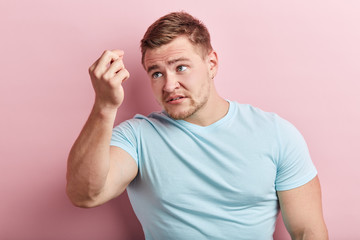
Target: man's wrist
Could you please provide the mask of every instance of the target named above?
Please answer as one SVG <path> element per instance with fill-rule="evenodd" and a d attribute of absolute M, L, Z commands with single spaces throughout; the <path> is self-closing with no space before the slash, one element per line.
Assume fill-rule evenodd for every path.
<path fill-rule="evenodd" d="M 92 110 L 92 114 L 103 119 L 108 119 L 114 121 L 115 118 L 117 113 L 118 108 L 116 107 L 111 106 L 99 103 L 100 102 L 95 102 Z"/>

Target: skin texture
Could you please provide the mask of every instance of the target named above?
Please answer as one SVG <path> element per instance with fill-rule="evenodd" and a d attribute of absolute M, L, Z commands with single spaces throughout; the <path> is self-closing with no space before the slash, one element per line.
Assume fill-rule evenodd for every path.
<path fill-rule="evenodd" d="M 134 160 L 126 151 L 116 147 L 109 147 L 116 114 L 124 99 L 124 91 L 121 84 L 130 76 L 123 63 L 124 52 L 120 50 L 104 51 L 100 58 L 88 69 L 96 95 L 94 106 L 86 123 L 70 152 L 68 160 L 67 183 L 67 194 L 74 205 L 81 207 L 92 207 L 100 205 L 121 194 L 138 173 L 138 168 Z M 205 55 L 185 37 L 180 36 L 168 44 L 155 49 L 147 50 L 144 60 L 144 66 L 150 78 L 152 90 L 157 101 L 172 118 L 184 120 L 202 126 L 207 126 L 217 121 L 226 115 L 230 104 L 216 93 L 214 82 L 218 67 L 218 60 L 216 52 L 212 51 Z M 323 240 L 328 239 L 327 229 L 323 219 L 321 200 L 321 193 L 319 181 L 317 177 L 308 183 L 300 187 L 287 191 L 278 191 L 280 206 L 284 221 L 292 239 L 309 239 Z"/>

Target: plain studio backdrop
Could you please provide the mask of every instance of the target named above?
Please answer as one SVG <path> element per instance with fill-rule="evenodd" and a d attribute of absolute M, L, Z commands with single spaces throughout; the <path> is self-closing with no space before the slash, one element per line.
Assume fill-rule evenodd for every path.
<path fill-rule="evenodd" d="M 147 114 L 159 108 L 152 95 L 149 82 L 141 65 L 139 43 L 148 26 L 161 16 L 173 11 L 184 10 L 203 20 L 211 32 L 213 47 L 218 52 L 220 68 L 215 81 L 220 94 L 225 98 L 251 104 L 264 110 L 277 113 L 291 122 L 298 128 L 307 141 L 313 161 L 318 170 L 322 186 L 324 215 L 331 239 L 350 240 L 359 239 L 360 207 L 359 175 L 360 159 L 359 155 L 360 143 L 360 2 L 344 0 L 266 1 L 225 1 L 194 0 L 172 1 L 165 0 L 137 1 L 105 0 L 101 1 L 69 0 L 56 1 L 40 0 L 24 1 L 0 1 L 0 74 L 1 78 L 0 95 L 1 122 L 0 127 L 0 187 L 1 191 L 0 218 L 0 240 L 97 240 L 144 239 L 141 227 L 134 214 L 126 194 L 94 209 L 82 209 L 72 206 L 65 193 L 65 179 L 67 155 L 87 118 L 93 104 L 94 94 L 88 74 L 88 68 L 101 54 L 105 49 L 125 49 L 124 61 L 132 77 L 124 84 L 126 97 L 124 103 L 118 113 L 116 124 L 131 117 L 136 113 Z M 274 239 L 290 239 L 280 218 Z"/>

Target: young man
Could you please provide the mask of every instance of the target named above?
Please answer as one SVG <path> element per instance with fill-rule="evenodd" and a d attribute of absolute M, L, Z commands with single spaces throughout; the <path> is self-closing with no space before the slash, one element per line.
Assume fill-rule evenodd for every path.
<path fill-rule="evenodd" d="M 272 239 L 279 207 L 292 239 L 328 239 L 322 212 L 320 187 L 316 170 L 312 163 L 305 141 L 297 130 L 288 122 L 275 114 L 264 112 L 257 108 L 226 100 L 219 96 L 213 83 L 218 67 L 217 53 L 211 47 L 209 33 L 204 25 L 187 13 L 178 12 L 166 15 L 150 26 L 141 43 L 143 65 L 149 76 L 154 95 L 165 111 L 152 113 L 147 117 L 139 115 L 122 123 L 112 130 L 117 110 L 121 105 L 125 94 L 121 84 L 130 76 L 123 63 L 124 52 L 120 50 L 107 51 L 88 69 L 96 95 L 94 106 L 88 120 L 70 152 L 68 161 L 67 192 L 72 202 L 78 207 L 94 207 L 120 195 L 126 187 L 134 210 L 142 225 L 146 239 Z"/>

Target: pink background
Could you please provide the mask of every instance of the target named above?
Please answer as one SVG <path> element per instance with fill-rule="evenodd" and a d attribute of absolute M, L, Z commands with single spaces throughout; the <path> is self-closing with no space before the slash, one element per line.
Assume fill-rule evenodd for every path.
<path fill-rule="evenodd" d="M 146 114 L 159 109 L 152 96 L 147 79 L 140 63 L 139 42 L 148 25 L 161 16 L 172 11 L 185 10 L 203 20 L 212 34 L 213 47 L 218 51 L 220 67 L 216 82 L 219 92 L 226 98 L 253 105 L 276 113 L 292 122 L 303 133 L 322 182 L 324 212 L 331 239 L 360 240 L 359 226 L 360 220 L 359 162 L 360 134 L 360 3 L 356 1 L 307 0 L 303 1 L 232 1 L 186 0 L 173 2 L 165 0 L 141 1 L 38 0 L 26 1 L 0 1 L 0 22 L 1 26 L 0 51 L 1 84 L 0 95 L 1 122 L 0 127 L 0 187 L 1 191 L 0 218 L 0 239 L 53 240 L 143 239 L 142 230 L 133 213 L 126 194 L 100 207 L 92 209 L 81 209 L 73 207 L 65 195 L 65 178 L 67 154 L 85 121 L 92 106 L 94 96 L 87 69 L 105 49 L 120 48 L 126 50 L 125 61 L 132 78 L 125 83 L 126 99 L 118 115 L 117 123 L 131 117 L 136 113 Z M 289 239 L 281 221 L 275 235 L 277 239 Z"/>

